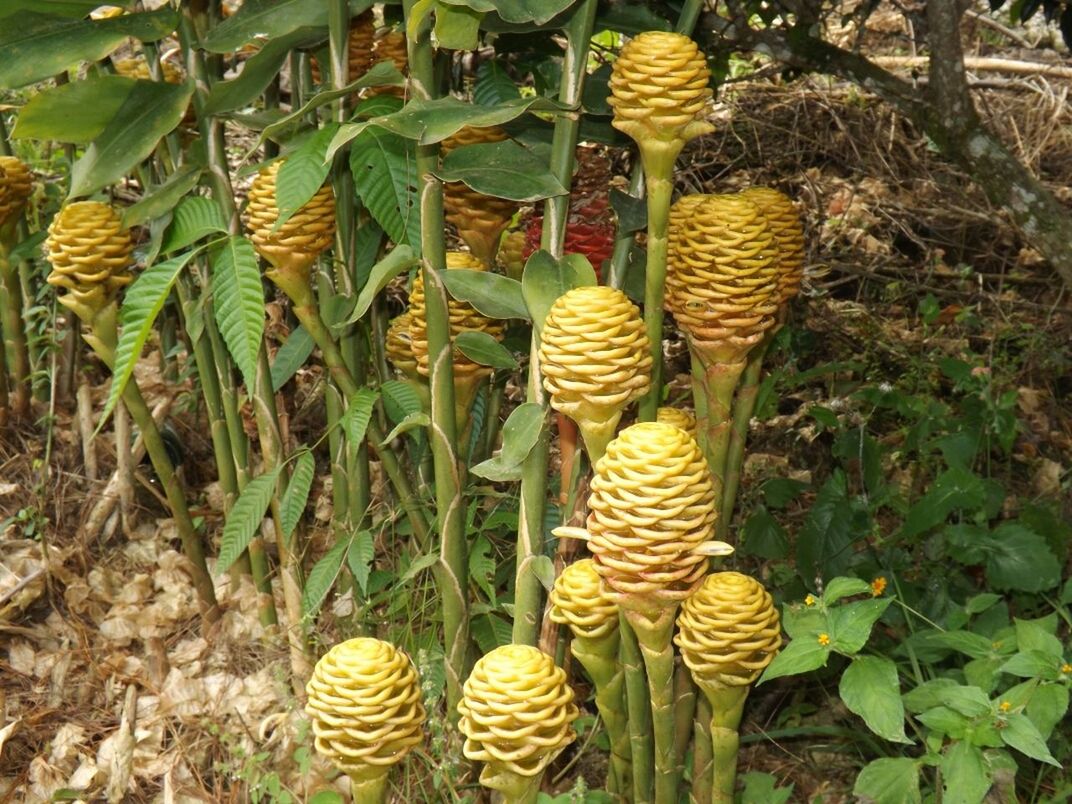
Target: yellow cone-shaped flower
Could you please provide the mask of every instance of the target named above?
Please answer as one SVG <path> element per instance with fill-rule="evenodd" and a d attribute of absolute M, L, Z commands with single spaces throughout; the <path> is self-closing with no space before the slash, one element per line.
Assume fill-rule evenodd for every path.
<path fill-rule="evenodd" d="M 724 687 L 750 685 L 773 659 L 781 645 L 780 618 L 770 595 L 759 582 L 748 576 L 735 572 L 717 572 L 709 575 L 698 590 L 684 602 L 678 617 L 678 632 L 674 639 L 681 651 L 682 657 L 700 686 Z"/>
<path fill-rule="evenodd" d="M 409 308 L 410 319 L 409 330 L 412 352 L 416 360 L 419 373 L 424 376 L 429 376 L 429 364 L 425 297 L 422 273 L 418 273 L 410 293 Z M 448 310 L 451 340 L 464 331 L 483 331 L 499 339 L 503 331 L 503 323 L 480 314 L 468 303 L 448 298 Z M 456 349 L 453 356 L 455 378 L 490 374 L 490 368 L 472 362 Z M 447 252 L 445 265 L 449 269 L 486 270 L 484 264 L 467 252 Z"/>
<path fill-rule="evenodd" d="M 121 58 L 113 58 L 112 63 L 117 74 L 124 77 L 145 80 L 151 80 L 150 68 L 143 54 L 135 57 Z M 168 61 L 160 61 L 162 75 L 165 82 L 173 84 L 181 83 L 184 76 L 182 70 L 174 64 Z"/>
<path fill-rule="evenodd" d="M 510 278 L 520 281 L 522 276 L 525 262 L 524 255 L 526 236 L 525 232 L 519 229 L 508 233 L 503 237 L 498 250 L 498 261 Z"/>
<path fill-rule="evenodd" d="M 279 228 L 274 230 L 279 213 L 276 201 L 276 182 L 279 170 L 284 160 L 278 160 L 260 169 L 249 190 L 246 214 L 246 227 L 257 251 L 276 269 L 306 272 L 319 255 L 333 243 L 335 230 L 335 200 L 331 184 L 326 184 Z"/>
<path fill-rule="evenodd" d="M 549 596 L 551 604 L 550 615 L 553 622 L 568 625 L 575 637 L 598 639 L 618 629 L 618 607 L 604 586 L 592 559 L 581 559 L 565 567 L 557 578 Z"/>
<path fill-rule="evenodd" d="M 581 430 L 592 460 L 598 460 L 615 430 L 625 407 L 649 391 L 652 359 L 643 321 L 637 308 L 621 290 L 603 286 L 590 286 L 572 289 L 555 301 L 544 323 L 539 354 L 544 386 L 549 394 L 551 406 L 573 419 Z"/>
<path fill-rule="evenodd" d="M 614 111 L 612 125 L 634 139 L 640 147 L 646 162 L 657 153 L 665 153 L 670 165 L 685 142 L 714 130 L 703 118 L 713 93 L 708 85 L 710 76 L 704 54 L 690 38 L 681 34 L 655 31 L 642 33 L 627 43 L 614 63 L 610 82 L 611 96 L 608 100 Z"/>
<path fill-rule="evenodd" d="M 417 364 L 413 351 L 410 334 L 411 312 L 407 311 L 391 320 L 385 338 L 385 349 L 386 357 L 395 368 L 408 377 L 413 378 L 418 377 Z"/>
<path fill-rule="evenodd" d="M 461 717 L 459 728 L 465 737 L 463 752 L 468 759 L 487 763 L 480 780 L 487 786 L 517 794 L 518 787 L 528 788 L 539 783 L 539 777 L 559 753 L 577 737 L 572 723 L 578 716 L 573 693 L 567 683 L 565 672 L 554 664 L 551 658 L 534 647 L 519 645 L 506 645 L 493 650 L 477 662 L 463 687 L 463 697 L 457 706 Z"/>
<path fill-rule="evenodd" d="M 778 245 L 779 257 L 778 302 L 782 306 L 796 295 L 804 274 L 805 242 L 801 218 L 792 200 L 786 194 L 769 187 L 752 187 L 740 194 L 758 206 L 767 220 Z"/>
<path fill-rule="evenodd" d="M 478 193 L 461 182 L 450 182 L 443 185 L 444 212 L 446 220 L 456 227 L 459 235 L 477 257 L 490 266 L 493 262 L 502 232 L 509 224 L 517 209 L 517 202 Z M 497 126 L 483 128 L 465 127 L 442 143 L 441 151 L 444 156 L 456 149 L 464 146 L 500 142 L 507 139 L 507 133 Z"/>
<path fill-rule="evenodd" d="M 423 739 L 422 728 L 425 719 L 418 676 L 409 656 L 388 643 L 377 639 L 360 637 L 337 644 L 319 660 L 306 687 L 308 698 L 305 710 L 312 722 L 316 750 L 357 782 L 382 777 Z"/>
<path fill-rule="evenodd" d="M 68 203 L 53 219 L 46 242 L 46 255 L 53 268 L 47 279 L 48 283 L 66 291 L 58 300 L 85 321 L 91 321 L 96 314 L 114 300 L 120 289 L 131 282 L 133 277 L 129 272 L 133 245 L 129 232 L 123 229 L 120 217 L 110 205 L 94 201 Z"/>
<path fill-rule="evenodd" d="M 688 332 L 691 340 L 718 344 L 720 360 L 738 363 L 773 324 L 779 301 L 779 252 L 774 233 L 757 205 L 741 196 L 720 196 L 686 197 L 675 204 L 671 216 L 665 307 L 672 312 L 679 326 Z"/>
<path fill-rule="evenodd" d="M 407 42 L 405 34 L 400 31 L 388 31 L 375 40 L 372 52 L 372 64 L 384 61 L 390 61 L 401 74 L 408 75 L 408 61 Z M 398 97 L 405 97 L 405 88 L 400 86 L 382 86 L 369 88 L 365 91 L 367 96 L 384 95 L 392 95 Z"/>
<path fill-rule="evenodd" d="M 697 435 L 697 425 L 695 416 L 691 411 L 684 409 L 663 406 L 658 408 L 656 420 L 661 423 L 669 424 L 683 430 L 695 439 Z"/>
<path fill-rule="evenodd" d="M 605 455 L 596 463 L 589 500 L 588 545 L 595 558 L 597 571 L 617 597 L 620 607 L 641 610 L 673 606 L 693 593 L 706 572 L 716 517 L 715 495 L 706 461 L 692 436 L 675 426 L 655 421 L 628 426 L 609 444 Z"/>
<path fill-rule="evenodd" d="M 347 66 L 347 84 L 355 81 L 365 75 L 372 64 L 373 52 L 375 40 L 375 21 L 372 11 L 368 10 L 351 19 L 348 33 Z M 310 66 L 314 81 L 319 84 L 325 80 L 316 56 L 310 58 Z"/>
<path fill-rule="evenodd" d="M 497 126 L 476 127 L 472 126 L 465 126 L 458 131 L 441 142 L 441 154 L 445 155 L 458 148 L 472 145 L 493 143 L 505 141 L 510 136 L 501 127 Z"/>
<path fill-rule="evenodd" d="M 29 167 L 16 157 L 0 155 L 0 231 L 7 225 L 16 222 L 20 216 L 32 192 L 33 178 Z"/>

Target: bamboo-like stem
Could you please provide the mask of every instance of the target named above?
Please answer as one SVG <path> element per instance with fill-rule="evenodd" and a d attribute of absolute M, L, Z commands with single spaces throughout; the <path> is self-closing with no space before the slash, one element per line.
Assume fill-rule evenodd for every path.
<path fill-rule="evenodd" d="M 652 741 L 652 711 L 643 658 L 637 637 L 624 612 L 620 616 L 619 630 L 621 642 L 620 651 L 620 662 L 624 676 L 628 716 L 633 795 L 635 804 L 651 804 L 654 800 L 654 759 Z"/>
<path fill-rule="evenodd" d="M 667 165 L 661 160 L 645 158 L 648 222 L 644 314 L 645 326 L 652 354 L 651 383 L 649 392 L 640 400 L 638 412 L 639 421 L 655 421 L 658 406 L 661 401 L 663 368 L 662 363 L 663 303 L 665 288 L 669 213 L 673 187 L 672 177 L 673 159 Z"/>
<path fill-rule="evenodd" d="M 23 315 L 22 290 L 17 271 L 8 258 L 8 244 L 6 238 L 8 231 L 14 233 L 14 226 L 0 231 L 0 279 L 4 286 L 4 304 L 0 313 L 5 343 L 1 345 L 11 353 L 10 377 L 11 381 L 10 394 L 11 410 L 16 418 L 29 417 L 31 392 L 30 381 L 30 364 L 25 321 Z"/>
<path fill-rule="evenodd" d="M 708 686 L 704 690 L 711 704 L 712 713 L 711 732 L 713 767 L 713 787 L 711 799 L 712 804 L 733 804 L 734 800 L 739 742 L 738 728 L 742 717 L 744 704 L 751 689 L 748 685 L 714 688 Z"/>
<path fill-rule="evenodd" d="M 462 684 L 469 671 L 468 571 L 465 529 L 465 505 L 462 480 L 464 469 L 459 456 L 454 401 L 455 394 L 447 299 L 442 273 L 446 270 L 442 185 L 433 173 L 438 167 L 438 145 L 417 145 L 416 162 L 420 193 L 422 262 L 421 269 L 425 293 L 430 384 L 432 402 L 430 435 L 435 472 L 436 509 L 440 535 L 440 558 L 435 570 L 442 601 L 446 663 L 448 713 L 452 721 L 457 720 L 457 705 L 462 697 Z M 431 39 L 431 18 L 426 14 L 417 25 L 410 25 L 417 0 L 404 0 L 403 7 L 408 33 L 407 41 L 411 96 L 418 99 L 431 99 L 437 96 Z"/>
<path fill-rule="evenodd" d="M 531 566 L 545 551 L 544 521 L 547 499 L 547 470 L 549 458 L 550 435 L 547 417 L 547 399 L 543 387 L 538 355 L 539 337 L 534 326 L 530 346 L 530 368 L 526 401 L 541 405 L 544 410 L 540 435 L 522 465 L 521 496 L 515 582 L 515 606 L 512 638 L 515 644 L 535 645 L 539 639 L 542 608 L 543 586 Z M 578 4 L 565 28 L 567 43 L 558 100 L 568 107 L 578 107 L 582 98 L 589 50 L 597 4 L 594 0 L 585 0 Z M 555 121 L 550 168 L 553 175 L 568 190 L 570 186 L 581 118 L 577 111 L 560 115 Z M 546 199 L 540 246 L 557 258 L 562 257 L 569 206 L 569 194 Z"/>
<path fill-rule="evenodd" d="M 696 26 L 699 16 L 703 9 L 704 4 L 704 0 L 686 0 L 682 4 L 677 23 L 675 27 L 676 32 L 689 35 Z"/>
<path fill-rule="evenodd" d="M 690 800 L 691 804 L 707 804 L 712 800 L 713 780 L 713 772 L 711 730 L 711 705 L 706 696 L 702 694 L 698 696 L 694 723 L 693 746 L 692 781 Z"/>
<path fill-rule="evenodd" d="M 716 502 L 721 504 L 724 488 L 724 481 L 733 422 L 732 410 L 734 393 L 746 363 L 725 361 L 718 352 L 689 336 L 689 349 L 695 359 L 692 375 L 694 401 L 697 405 L 697 428 L 700 446 L 706 457 L 711 470 Z M 703 408 L 698 407 L 702 399 L 705 403 Z M 701 369 L 701 373 L 697 374 L 696 367 Z"/>
<path fill-rule="evenodd" d="M 489 764 L 482 773 L 480 779 L 482 785 L 499 792 L 502 804 L 536 804 L 543 775 L 542 771 L 535 776 L 522 776 L 504 768 L 494 766 Z"/>
<path fill-rule="evenodd" d="M 279 504 L 289 479 L 289 471 L 283 463 L 283 445 L 266 347 L 262 337 L 256 368 L 253 393 L 253 407 L 262 454 L 263 472 L 269 472 L 282 465 L 273 499 L 270 506 L 280 558 L 280 575 L 287 617 L 287 632 L 293 685 L 299 697 L 304 691 L 304 681 L 311 673 L 310 648 L 305 635 L 306 627 L 301 606 L 302 586 L 300 559 L 302 551 L 298 534 L 286 536 L 281 526 Z M 209 186 L 228 223 L 228 230 L 235 235 L 241 231 L 226 155 L 222 123 L 204 112 L 209 88 L 209 77 L 203 52 L 196 47 L 195 32 L 202 36 L 210 24 L 204 2 L 183 4 L 178 30 L 188 72 L 195 80 L 194 105 L 205 150 Z M 206 317 L 206 329 L 214 324 Z"/>
<path fill-rule="evenodd" d="M 610 743 L 609 791 L 628 799 L 628 792 L 632 785 L 630 762 L 630 748 L 628 719 L 624 695 L 624 673 L 618 663 L 620 636 L 616 629 L 605 637 L 594 639 L 574 634 L 571 644 L 572 655 L 586 670 L 596 689 L 596 705 L 605 725 Z"/>
<path fill-rule="evenodd" d="M 671 641 L 677 607 L 658 607 L 648 613 L 627 609 L 626 616 L 636 635 L 642 654 L 648 682 L 654 740 L 655 802 L 677 801 L 678 763 L 675 755 L 674 670 L 674 653 Z"/>
<path fill-rule="evenodd" d="M 176 476 L 164 442 L 150 410 L 140 392 L 135 380 L 130 378 L 122 394 L 123 403 L 138 426 L 154 469 L 165 492 L 184 552 L 190 563 L 189 571 L 200 601 L 201 616 L 206 629 L 218 620 L 221 614 L 217 604 L 212 580 L 207 567 L 201 541 L 193 524 L 184 494 Z M 116 307 L 114 303 L 91 322 L 85 322 L 93 330 L 82 337 L 109 368 L 114 368 L 117 338 Z"/>
<path fill-rule="evenodd" d="M 682 661 L 678 661 L 675 667 L 674 682 L 674 700 L 675 758 L 677 762 L 676 773 L 678 784 L 683 777 L 688 746 L 693 736 L 693 725 L 697 703 L 697 691 L 689 669 Z"/>
<path fill-rule="evenodd" d="M 361 778 L 351 776 L 351 790 L 353 804 L 384 804 L 387 800 L 389 772 L 385 771 L 380 774 L 370 774 Z"/>
<path fill-rule="evenodd" d="M 740 481 L 750 421 L 755 410 L 761 379 L 762 365 L 771 340 L 769 336 L 762 344 L 751 352 L 737 388 L 732 407 L 732 421 L 724 468 L 721 506 L 716 526 L 716 540 L 726 540 L 733 517 Z"/>

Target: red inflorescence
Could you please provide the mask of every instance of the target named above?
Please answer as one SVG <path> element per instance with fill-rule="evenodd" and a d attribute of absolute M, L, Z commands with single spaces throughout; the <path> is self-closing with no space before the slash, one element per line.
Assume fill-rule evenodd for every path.
<path fill-rule="evenodd" d="M 591 199 L 587 199 L 583 206 L 571 207 L 568 220 L 563 250 L 565 254 L 576 253 L 586 257 L 595 269 L 598 282 L 602 282 L 601 270 L 603 262 L 610 259 L 613 252 L 615 236 L 615 225 L 606 197 Z M 532 218 L 526 230 L 526 241 L 523 255 L 526 259 L 539 248 L 542 234 L 542 216 L 537 215 Z"/>

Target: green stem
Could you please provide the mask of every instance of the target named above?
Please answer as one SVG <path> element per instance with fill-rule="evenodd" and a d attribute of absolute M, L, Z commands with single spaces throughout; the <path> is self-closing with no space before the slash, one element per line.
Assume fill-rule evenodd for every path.
<path fill-rule="evenodd" d="M 719 350 L 706 342 L 696 341 L 690 335 L 689 346 L 693 362 L 692 378 L 697 415 L 697 428 L 701 448 L 706 456 L 711 470 L 716 499 L 720 504 L 723 498 L 724 480 L 732 428 L 732 410 L 734 393 L 746 364 L 742 361 L 727 360 L 719 354 Z"/>
<path fill-rule="evenodd" d="M 25 418 L 29 416 L 31 392 L 30 379 L 30 364 L 25 322 L 23 316 L 22 291 L 17 272 L 9 260 L 6 238 L 8 226 L 4 231 L 0 231 L 0 274 L 4 287 L 4 305 L 0 313 L 5 343 L 0 344 L 0 348 L 6 348 L 12 355 L 11 369 L 12 389 L 11 399 L 13 412 L 16 417 Z"/>
<path fill-rule="evenodd" d="M 626 609 L 626 615 L 636 634 L 642 654 L 647 675 L 654 740 L 655 802 L 677 802 L 678 764 L 675 753 L 674 672 L 674 653 L 671 641 L 677 607 L 658 607 L 650 614 Z"/>
<path fill-rule="evenodd" d="M 611 748 L 609 782 L 610 792 L 620 794 L 624 799 L 631 785 L 630 750 L 628 718 L 624 696 L 624 675 L 618 664 L 620 645 L 620 634 L 616 630 L 604 637 L 595 640 L 574 634 L 571 643 L 571 653 L 586 670 L 596 689 L 596 705 L 606 728 Z"/>
<path fill-rule="evenodd" d="M 679 13 L 678 21 L 675 30 L 679 33 L 690 35 L 695 27 L 704 4 L 703 0 L 685 0 Z"/>
<path fill-rule="evenodd" d="M 673 161 L 667 166 L 660 163 L 653 165 L 645 159 L 648 221 L 644 314 L 645 326 L 653 358 L 650 390 L 639 402 L 639 420 L 644 421 L 654 421 L 662 396 L 662 338 L 664 313 L 663 309 L 668 243 L 668 224 L 673 185 L 672 179 Z"/>
<path fill-rule="evenodd" d="M 627 706 L 634 799 L 635 804 L 652 804 L 654 793 L 654 759 L 652 741 L 652 710 L 642 654 L 636 635 L 624 612 L 620 616 L 619 626 L 620 640 L 620 662 L 624 675 Z"/>
<path fill-rule="evenodd" d="M 351 790 L 353 804 L 386 804 L 388 791 L 389 769 L 377 774 L 371 773 L 363 777 L 351 777 Z"/>
<path fill-rule="evenodd" d="M 690 797 L 691 804 L 707 804 L 712 800 L 713 780 L 713 766 L 711 732 L 711 705 L 705 695 L 699 695 L 697 703 L 694 724 L 692 773 L 692 785 Z"/>
<path fill-rule="evenodd" d="M 675 668 L 674 681 L 674 714 L 676 771 L 679 784 L 684 772 L 685 759 L 693 731 L 693 726 L 698 697 L 691 673 L 683 661 L 678 661 Z"/>
<path fill-rule="evenodd" d="M 179 483 L 162 437 L 150 410 L 140 392 L 135 380 L 131 378 L 123 389 L 122 400 L 138 427 L 155 472 L 165 492 L 185 555 L 190 563 L 189 571 L 201 604 L 201 616 L 206 629 L 218 620 L 221 614 L 216 601 L 213 583 L 206 564 L 201 540 L 194 527 L 183 491 Z M 116 308 L 114 303 L 91 322 L 86 322 L 93 333 L 84 335 L 84 339 L 108 368 L 114 368 L 117 338 L 116 321 Z"/>
<path fill-rule="evenodd" d="M 706 685 L 704 691 L 711 704 L 712 715 L 711 726 L 712 755 L 713 759 L 713 790 L 711 800 L 712 804 L 733 804 L 736 781 L 737 759 L 739 747 L 738 729 L 750 686 L 742 686 L 714 688 Z"/>
<path fill-rule="evenodd" d="M 716 528 L 716 539 L 724 541 L 728 534 L 734 511 L 746 446 L 749 424 L 755 409 L 761 378 L 763 360 L 770 342 L 770 337 L 750 354 L 733 402 L 732 421 L 724 470 L 724 483 L 720 510 Z"/>
<path fill-rule="evenodd" d="M 480 781 L 482 785 L 500 793 L 502 804 L 536 804 L 543 775 L 543 771 L 535 776 L 523 776 L 493 763 L 487 763 L 481 774 Z"/>
<path fill-rule="evenodd" d="M 539 638 L 542 609 L 543 587 L 531 564 L 545 552 L 544 522 L 547 499 L 547 480 L 550 445 L 550 431 L 547 414 L 547 405 L 538 358 L 539 336 L 534 326 L 530 346 L 531 359 L 526 401 L 541 405 L 544 413 L 538 438 L 522 465 L 520 521 L 517 544 L 513 641 L 518 644 L 535 645 Z M 559 101 L 570 108 L 579 107 L 582 98 L 589 50 L 597 4 L 594 0 L 584 0 L 578 4 L 565 28 L 567 45 L 559 92 Z M 579 111 L 561 114 L 555 121 L 550 168 L 553 175 L 566 189 L 570 187 L 580 123 Z M 562 257 L 569 203 L 569 194 L 547 199 L 540 245 L 558 259 Z"/>

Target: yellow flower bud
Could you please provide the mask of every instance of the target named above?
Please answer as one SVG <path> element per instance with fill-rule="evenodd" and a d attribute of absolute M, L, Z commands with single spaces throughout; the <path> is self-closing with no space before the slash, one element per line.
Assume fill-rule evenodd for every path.
<path fill-rule="evenodd" d="M 694 340 L 720 344 L 724 362 L 740 362 L 773 324 L 779 301 L 779 253 L 774 234 L 757 205 L 741 196 L 723 196 L 683 197 L 671 211 L 665 303 L 679 325 Z"/>
<path fill-rule="evenodd" d="M 502 237 L 498 252 L 498 261 L 509 277 L 520 281 L 525 263 L 524 254 L 526 242 L 526 233 L 522 230 L 515 230 Z"/>
<path fill-rule="evenodd" d="M 94 201 L 80 201 L 65 205 L 50 223 L 46 247 L 47 257 L 53 268 L 47 279 L 48 283 L 66 291 L 58 300 L 86 321 L 90 321 L 97 313 L 114 300 L 119 290 L 134 279 L 129 272 L 133 245 L 129 232 L 123 229 L 120 217 L 110 205 Z"/>
<path fill-rule="evenodd" d="M 618 607 L 603 585 L 592 559 L 581 559 L 565 567 L 557 578 L 549 596 L 551 604 L 550 619 L 557 623 L 568 625 L 575 637 L 595 639 L 608 635 L 618 628 Z"/>
<path fill-rule="evenodd" d="M 411 314 L 409 310 L 391 320 L 386 335 L 385 349 L 386 357 L 395 368 L 408 377 L 415 379 L 419 376 L 417 370 L 417 361 L 414 355 L 410 336 Z"/>
<path fill-rule="evenodd" d="M 621 290 L 603 286 L 572 288 L 557 299 L 547 316 L 542 333 L 539 354 L 544 387 L 550 395 L 550 405 L 574 420 L 580 428 L 594 460 L 598 458 L 613 435 L 625 407 L 649 390 L 652 359 L 643 321 L 637 308 Z"/>
<path fill-rule="evenodd" d="M 468 759 L 485 762 L 487 766 L 480 779 L 485 783 L 503 772 L 526 778 L 538 777 L 560 752 L 577 737 L 572 723 L 578 716 L 573 693 L 567 683 L 565 672 L 554 664 L 551 658 L 534 647 L 521 645 L 506 645 L 493 650 L 477 662 L 463 687 L 463 697 L 457 706 L 461 716 L 459 728 L 465 737 L 463 752 Z"/>
<path fill-rule="evenodd" d="M 611 96 L 608 101 L 614 111 L 612 125 L 643 145 L 645 141 L 679 141 L 683 143 L 714 129 L 703 117 L 713 94 L 709 86 L 709 72 L 704 54 L 690 38 L 682 34 L 654 31 L 639 34 L 625 45 L 614 63 L 610 82 Z"/>
<path fill-rule="evenodd" d="M 712 538 L 716 518 L 715 495 L 708 466 L 696 442 L 684 431 L 667 423 L 645 422 L 626 428 L 608 445 L 605 456 L 596 463 L 589 500 L 588 545 L 595 558 L 597 570 L 609 588 L 618 594 L 618 604 L 624 608 L 672 607 L 691 594 L 707 571 L 708 557 L 703 548 Z"/>
<path fill-rule="evenodd" d="M 0 155 L 0 231 L 8 224 L 18 220 L 32 192 L 33 177 L 29 167 L 16 157 Z"/>
<path fill-rule="evenodd" d="M 386 31 L 374 42 L 372 53 L 372 65 L 384 61 L 390 61 L 402 75 L 408 75 L 408 57 L 406 36 L 402 31 Z M 389 95 L 400 97 L 405 97 L 405 87 L 397 86 L 382 86 L 369 88 L 365 92 L 366 96 Z"/>
<path fill-rule="evenodd" d="M 377 639 L 360 637 L 337 644 L 319 660 L 306 687 L 308 698 L 305 710 L 311 719 L 316 749 L 342 771 L 357 780 L 383 776 L 423 739 L 422 728 L 426 715 L 421 702 L 419 681 L 415 668 L 407 655 L 390 644 Z"/>
<path fill-rule="evenodd" d="M 791 199 L 780 191 L 766 187 L 753 187 L 740 194 L 758 206 L 767 220 L 778 245 L 779 254 L 778 301 L 782 306 L 797 294 L 804 275 L 805 241 L 801 218 Z"/>
<path fill-rule="evenodd" d="M 276 202 L 276 183 L 279 170 L 284 160 L 278 160 L 260 169 L 249 190 L 246 212 L 246 227 L 257 251 L 276 269 L 291 268 L 306 272 L 319 255 L 333 243 L 335 231 L 335 201 L 331 184 L 326 184 L 300 209 L 291 216 L 278 230 L 274 230 L 279 211 Z"/>
<path fill-rule="evenodd" d="M 372 11 L 368 10 L 351 19 L 348 32 L 347 71 L 347 84 L 356 81 L 367 73 L 372 64 L 373 50 L 375 39 L 375 21 Z M 323 83 L 323 78 L 318 60 L 313 55 L 310 59 L 310 64 L 313 80 L 318 84 Z"/>
<path fill-rule="evenodd" d="M 675 426 L 689 434 L 695 440 L 697 436 L 697 422 L 694 414 L 689 410 L 664 406 L 657 409 L 656 421 Z"/>
<path fill-rule="evenodd" d="M 773 659 L 781 645 L 781 635 L 779 615 L 770 595 L 757 580 L 736 572 L 719 572 L 708 575 L 698 590 L 685 601 L 678 616 L 678 632 L 674 640 L 698 685 L 705 688 L 739 687 L 751 684 Z"/>
<path fill-rule="evenodd" d="M 112 63 L 117 74 L 124 77 L 143 80 L 151 80 L 152 78 L 145 56 L 139 54 L 138 56 L 125 58 L 113 58 Z M 160 61 L 162 75 L 165 82 L 172 84 L 177 84 L 183 82 L 184 76 L 183 71 L 174 64 L 168 61 Z"/>

